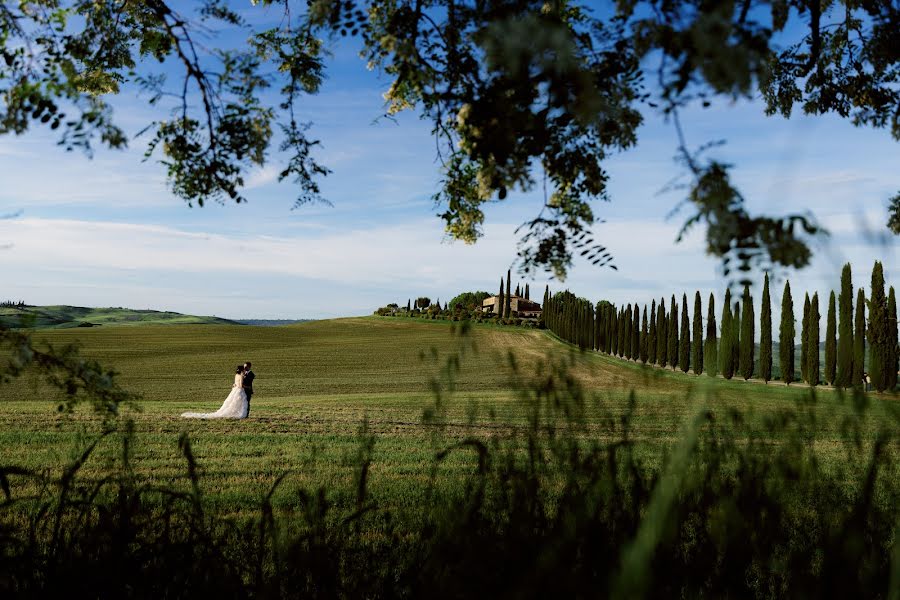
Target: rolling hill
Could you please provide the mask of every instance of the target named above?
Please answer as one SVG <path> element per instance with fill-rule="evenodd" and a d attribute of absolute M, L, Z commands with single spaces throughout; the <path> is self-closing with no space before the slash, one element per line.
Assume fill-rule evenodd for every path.
<path fill-rule="evenodd" d="M 125 326 L 130 325 L 177 324 L 181 325 L 202 324 L 237 324 L 232 321 L 212 316 L 197 316 L 165 311 L 128 309 L 120 307 L 94 308 L 63 305 L 47 306 L 4 306 L 0 307 L 0 324 L 8 328 L 54 329 L 83 328 L 107 325 Z"/>

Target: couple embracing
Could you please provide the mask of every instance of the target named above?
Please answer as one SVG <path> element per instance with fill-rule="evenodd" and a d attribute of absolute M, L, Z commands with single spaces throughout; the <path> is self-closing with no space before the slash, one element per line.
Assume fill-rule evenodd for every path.
<path fill-rule="evenodd" d="M 253 395 L 253 382 L 256 376 L 251 369 L 252 364 L 248 361 L 242 365 L 237 365 L 232 390 L 218 411 L 211 413 L 203 413 L 187 412 L 180 415 L 185 418 L 210 419 L 243 419 L 249 417 L 250 401 Z"/>

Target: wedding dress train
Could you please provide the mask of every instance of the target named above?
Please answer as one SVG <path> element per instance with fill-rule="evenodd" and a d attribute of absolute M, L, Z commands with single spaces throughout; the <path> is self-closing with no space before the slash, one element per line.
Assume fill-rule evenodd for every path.
<path fill-rule="evenodd" d="M 247 395 L 243 388 L 239 379 L 240 376 L 236 376 L 235 386 L 222 405 L 218 410 L 212 413 L 208 413 L 186 412 L 181 415 L 184 418 L 209 419 L 243 419 L 248 417 L 249 405 Z"/>

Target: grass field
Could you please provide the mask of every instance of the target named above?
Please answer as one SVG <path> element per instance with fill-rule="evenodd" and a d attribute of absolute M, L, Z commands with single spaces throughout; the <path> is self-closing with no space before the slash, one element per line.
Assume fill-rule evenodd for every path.
<path fill-rule="evenodd" d="M 425 492 L 434 454 L 453 440 L 468 436 L 487 438 L 509 435 L 523 424 L 528 412 L 527 383 L 547 376 L 547 360 L 565 361 L 569 372 L 593 396 L 586 418 L 590 434 L 605 437 L 628 408 L 630 391 L 638 393 L 631 435 L 648 465 L 657 465 L 687 420 L 704 406 L 723 416 L 730 407 L 741 408 L 763 429 L 767 420 L 807 400 L 809 390 L 690 376 L 649 368 L 592 353 L 578 353 L 542 331 L 476 325 L 466 337 L 455 334 L 451 324 L 368 317 L 309 322 L 285 327 L 217 326 L 156 326 L 43 331 L 35 335 L 57 346 L 79 341 L 84 354 L 118 370 L 123 387 L 140 393 L 144 398 L 124 412 L 135 419 L 137 435 L 134 450 L 138 472 L 153 482 L 186 486 L 185 466 L 176 443 L 182 432 L 189 432 L 200 465 L 206 502 L 221 513 L 238 515 L 255 508 L 276 477 L 287 470 L 293 473 L 275 499 L 276 504 L 290 504 L 293 486 L 327 486 L 339 501 L 344 493 L 349 499 L 360 426 L 364 419 L 375 437 L 374 460 L 369 476 L 371 494 L 385 505 L 415 507 Z M 98 421 L 87 412 L 58 415 L 55 400 L 40 383 L 26 378 L 3 388 L 0 406 L 0 464 L 16 464 L 33 469 L 57 470 L 81 448 Z M 844 419 L 855 411 L 851 403 L 831 391 L 821 391 L 809 409 L 815 413 L 819 427 L 815 443 L 824 461 L 845 462 L 849 432 L 843 428 Z M 234 365 L 252 359 L 257 377 L 250 419 L 236 422 L 183 421 L 178 415 L 185 410 L 215 410 L 229 391 Z M 896 397 L 872 395 L 863 434 L 870 441 L 882 426 L 897 426 L 890 414 L 900 406 Z M 463 483 L 473 467 L 473 456 L 460 453 L 443 462 L 437 477 L 450 487 Z M 85 475 L 99 474 L 119 450 L 114 439 L 106 439 L 85 467 Z M 437 438 L 435 426 L 423 423 L 423 410 L 435 405 L 435 389 L 441 390 L 446 426 Z M 453 356 L 459 356 L 459 369 L 446 367 Z"/>

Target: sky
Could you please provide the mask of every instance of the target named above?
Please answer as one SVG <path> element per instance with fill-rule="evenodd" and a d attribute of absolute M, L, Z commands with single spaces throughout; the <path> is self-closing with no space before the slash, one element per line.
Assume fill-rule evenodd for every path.
<path fill-rule="evenodd" d="M 275 162 L 255 171 L 248 180 L 247 203 L 189 208 L 167 190 L 162 166 L 142 159 L 146 140 L 133 138 L 127 151 L 98 150 L 92 159 L 60 149 L 49 132 L 36 129 L 21 137 L 0 136 L 0 215 L 16 215 L 0 221 L 1 298 L 30 303 L 143 308 L 234 318 L 285 319 L 322 318 L 369 314 L 380 306 L 422 296 L 445 301 L 466 290 L 495 291 L 509 267 L 516 273 L 516 227 L 539 212 L 542 194 L 515 192 L 486 210 L 485 236 L 472 246 L 447 240 L 431 198 L 439 186 L 440 172 L 428 123 L 409 113 L 394 120 L 381 119 L 388 79 L 366 69 L 353 44 L 333 46 L 326 81 L 319 93 L 301 101 L 302 119 L 314 122 L 311 135 L 323 143 L 316 157 L 334 172 L 321 182 L 323 196 L 333 203 L 292 209 L 296 193 L 289 182 L 278 184 Z M 824 294 L 839 287 L 840 265 L 852 262 L 855 285 L 867 287 L 873 261 L 882 259 L 888 284 L 900 283 L 896 239 L 885 229 L 887 199 L 899 190 L 900 148 L 885 130 L 859 129 L 836 117 L 765 117 L 760 100 L 716 102 L 712 108 L 686 110 L 681 119 L 691 146 L 722 138 L 728 142 L 714 154 L 735 165 L 733 176 L 752 213 L 784 214 L 810 211 L 831 233 L 815 243 L 813 265 L 799 272 L 787 271 L 796 303 L 806 291 Z M 608 160 L 611 203 L 596 202 L 595 239 L 613 251 L 617 271 L 576 260 L 565 282 L 519 278 L 540 296 L 545 284 L 595 300 L 648 303 L 663 296 L 714 292 L 720 300 L 725 284 L 718 259 L 705 255 L 702 228 L 677 245 L 676 236 L 688 212 L 671 214 L 683 196 L 661 190 L 682 172 L 675 160 L 675 129 L 660 115 L 647 111 L 637 147 Z M 135 90 L 127 89 L 114 102 L 118 124 L 133 135 L 158 115 Z M 773 284 L 773 304 L 778 310 L 782 281 Z M 261 9 L 247 14 L 261 21 L 274 18 Z"/>

